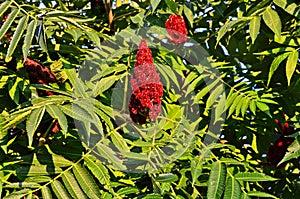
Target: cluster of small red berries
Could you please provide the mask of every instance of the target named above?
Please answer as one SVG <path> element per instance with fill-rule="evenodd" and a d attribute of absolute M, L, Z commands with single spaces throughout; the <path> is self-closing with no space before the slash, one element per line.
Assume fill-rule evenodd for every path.
<path fill-rule="evenodd" d="M 270 146 L 267 155 L 267 161 L 271 164 L 276 166 L 283 158 L 284 157 L 286 153 L 288 148 L 294 140 L 294 138 L 288 137 L 284 137 L 286 136 L 295 133 L 295 129 L 293 127 L 289 126 L 288 122 L 286 122 L 283 124 L 276 119 L 275 118 L 275 122 L 279 125 L 280 131 L 280 137 L 276 140 L 272 146 Z"/>
<path fill-rule="evenodd" d="M 152 51 L 148 47 L 146 42 L 147 41 L 143 39 L 140 44 L 138 50 L 136 57 L 136 61 L 133 75 L 131 79 L 132 92 L 129 103 L 129 108 L 130 116 L 133 122 L 137 123 L 141 125 L 147 123 L 151 119 L 156 120 L 157 116 L 161 111 L 161 98 L 163 94 L 163 86 L 160 80 L 159 74 L 157 73 L 152 57 Z"/>
<path fill-rule="evenodd" d="M 186 41 L 187 37 L 187 30 L 185 22 L 183 18 L 183 17 L 176 15 L 177 14 L 173 14 L 169 16 L 169 18 L 166 22 L 165 26 L 169 35 L 170 35 L 172 41 L 176 44 L 182 43 Z"/>
<path fill-rule="evenodd" d="M 47 85 L 50 83 L 54 83 L 59 81 L 56 78 L 48 68 L 37 62 L 36 61 L 29 58 L 28 57 L 25 61 L 24 65 L 28 73 L 30 83 L 33 84 L 38 84 Z M 54 93 L 50 91 L 46 90 L 40 90 L 38 89 L 37 91 L 39 96 L 50 96 L 54 95 Z M 58 121 L 56 120 L 52 127 L 51 132 L 53 133 L 57 133 L 60 129 L 60 127 Z"/>

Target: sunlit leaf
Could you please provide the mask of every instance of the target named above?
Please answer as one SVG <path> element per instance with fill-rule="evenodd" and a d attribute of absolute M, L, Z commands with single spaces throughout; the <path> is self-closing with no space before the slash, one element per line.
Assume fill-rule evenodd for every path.
<path fill-rule="evenodd" d="M 1 27 L 0 32 L 0 39 L 2 39 L 2 38 L 6 33 L 11 26 L 11 25 L 19 13 L 19 10 L 18 9 L 14 9 L 9 15 L 9 16 L 6 20 Z"/>
<path fill-rule="evenodd" d="M 299 54 L 299 52 L 295 50 L 296 51 L 291 52 L 288 57 L 286 65 L 286 74 L 288 85 L 290 85 L 290 82 L 293 74 L 296 68 L 298 60 Z"/>
<path fill-rule="evenodd" d="M 42 120 L 45 111 L 45 107 L 43 107 L 41 108 L 32 110 L 26 121 L 26 130 L 28 134 L 28 138 L 29 146 L 31 146 L 33 141 L 34 134 L 39 125 Z"/>
<path fill-rule="evenodd" d="M 282 27 L 281 20 L 277 12 L 270 7 L 267 7 L 265 11 L 264 11 L 262 16 L 264 21 L 269 28 L 273 31 L 278 38 L 280 38 L 281 34 L 281 29 Z"/>
<path fill-rule="evenodd" d="M 250 21 L 250 27 L 249 25 L 250 35 L 252 40 L 252 44 L 254 43 L 258 35 L 260 29 L 261 17 L 259 16 L 254 16 Z"/>
<path fill-rule="evenodd" d="M 20 19 L 17 28 L 16 26 L 16 31 L 14 33 L 6 55 L 5 61 L 8 62 L 11 60 L 11 57 L 19 42 L 23 34 L 23 33 L 27 27 L 28 23 L 29 16 L 25 15 L 27 16 L 24 16 Z"/>
<path fill-rule="evenodd" d="M 62 199 L 71 198 L 67 191 L 60 181 L 56 180 L 54 180 L 51 184 L 52 190 L 54 191 L 55 195 L 58 199 Z"/>

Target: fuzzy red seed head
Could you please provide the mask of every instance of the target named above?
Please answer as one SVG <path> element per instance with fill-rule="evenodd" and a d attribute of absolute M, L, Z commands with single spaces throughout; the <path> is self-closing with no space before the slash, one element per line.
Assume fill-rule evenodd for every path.
<path fill-rule="evenodd" d="M 138 66 L 148 64 L 152 64 L 154 63 L 152 57 L 152 52 L 148 47 L 145 39 L 142 39 L 138 48 L 138 50 L 136 56 L 136 60 L 137 60 L 135 64 L 135 66 Z"/>
<path fill-rule="evenodd" d="M 140 44 L 138 50 L 136 57 L 137 62 L 135 64 L 134 72 L 131 78 L 131 82 L 132 92 L 129 103 L 129 110 L 132 121 L 141 125 L 147 123 L 151 119 L 155 120 L 160 112 L 161 110 L 161 98 L 163 94 L 163 87 L 159 76 L 153 63 L 152 55 L 152 51 L 148 47 L 146 41 L 143 39 Z"/>
<path fill-rule="evenodd" d="M 166 22 L 165 26 L 170 36 L 172 41 L 176 44 L 182 43 L 186 41 L 187 37 L 187 30 L 185 22 L 183 18 L 183 17 L 173 14 L 171 15 L 170 15 L 168 20 Z"/>
<path fill-rule="evenodd" d="M 47 85 L 50 83 L 54 83 L 58 82 L 58 81 L 52 72 L 48 68 L 37 62 L 36 61 L 29 58 L 28 57 L 25 61 L 24 65 L 27 72 L 28 72 L 29 80 L 31 84 L 38 84 Z M 39 97 L 40 96 L 46 96 L 53 95 L 53 92 L 49 91 L 38 90 Z"/>

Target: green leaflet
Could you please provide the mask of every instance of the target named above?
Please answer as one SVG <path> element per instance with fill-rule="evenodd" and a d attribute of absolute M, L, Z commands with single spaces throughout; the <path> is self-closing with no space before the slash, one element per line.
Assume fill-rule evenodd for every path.
<path fill-rule="evenodd" d="M 27 27 L 29 18 L 29 16 L 25 15 L 27 16 L 24 16 L 19 20 L 18 25 L 15 32 L 14 33 L 8 49 L 7 52 L 6 56 L 5 61 L 8 62 L 10 61 L 12 57 L 11 57 L 21 38 L 23 34 L 23 33 Z"/>
<path fill-rule="evenodd" d="M 30 49 L 33 37 L 34 37 L 34 32 L 36 28 L 37 24 L 37 20 L 32 20 L 28 25 L 27 31 L 24 39 L 24 43 L 22 47 L 23 54 L 24 60 L 25 61 L 27 57 L 29 49 Z"/>
<path fill-rule="evenodd" d="M 41 190 L 42 194 L 42 197 L 45 199 L 52 199 L 52 194 L 49 188 L 45 186 L 43 186 Z"/>
<path fill-rule="evenodd" d="M 174 182 L 178 180 L 178 176 L 174 174 L 170 173 L 166 173 L 168 174 L 160 174 L 154 179 L 158 182 L 162 182 L 164 183 L 168 182 L 169 183 Z"/>
<path fill-rule="evenodd" d="M 151 0 L 152 12 L 154 12 L 158 6 L 160 4 L 161 0 Z"/>
<path fill-rule="evenodd" d="M 241 187 L 239 183 L 234 177 L 228 176 L 227 177 L 226 186 L 224 194 L 224 198 L 236 199 L 240 199 L 241 198 L 242 190 L 241 192 Z"/>
<path fill-rule="evenodd" d="M 46 109 L 48 113 L 49 113 L 52 118 L 57 119 L 59 124 L 63 131 L 65 135 L 65 137 L 68 129 L 68 122 L 66 117 L 62 110 L 56 105 L 52 104 L 48 105 L 46 105 Z"/>
<path fill-rule="evenodd" d="M 93 178 L 85 168 L 80 166 L 81 165 L 74 165 L 74 168 L 73 166 L 72 170 L 80 186 L 87 196 L 94 199 L 95 197 L 95 199 L 99 198 L 98 196 L 100 195 L 98 186 L 97 185 Z"/>
<path fill-rule="evenodd" d="M 26 121 L 26 129 L 28 136 L 28 138 L 29 146 L 33 146 L 32 145 L 34 134 L 40 123 L 43 117 L 45 111 L 45 107 L 41 107 L 43 108 L 33 109 L 31 112 Z"/>
<path fill-rule="evenodd" d="M 267 7 L 265 11 L 264 11 L 262 16 L 264 21 L 265 21 L 266 25 L 273 31 L 278 38 L 280 38 L 281 34 L 281 30 L 282 26 L 280 17 L 279 16 L 276 11 L 271 8 L 272 7 Z"/>
<path fill-rule="evenodd" d="M 9 15 L 9 16 L 2 26 L 1 25 L 0 34 L 0 39 L 2 39 L 2 38 L 11 26 L 11 25 L 19 13 L 19 10 L 18 9 L 14 9 Z"/>
<path fill-rule="evenodd" d="M 258 35 L 260 29 L 261 17 L 259 16 L 254 16 L 250 21 L 249 29 L 250 31 L 250 36 L 252 40 L 252 44 L 254 43 Z"/>
<path fill-rule="evenodd" d="M 69 171 L 63 173 L 62 178 L 64 184 L 69 194 L 74 198 L 82 199 L 86 199 L 87 198 L 83 191 L 81 189 L 78 183 L 73 174 Z"/>
<path fill-rule="evenodd" d="M 95 159 L 95 157 L 91 156 L 86 156 L 84 159 L 87 164 L 87 166 L 89 169 L 93 174 L 100 182 L 101 184 L 105 185 L 109 185 L 110 181 L 110 176 L 107 169 L 99 160 Z"/>
<path fill-rule="evenodd" d="M 272 62 L 272 64 L 271 64 L 269 73 L 268 77 L 268 81 L 267 85 L 269 85 L 271 79 L 274 73 L 277 69 L 282 61 L 288 57 L 290 53 L 286 53 L 282 54 L 276 57 L 275 58 Z"/>
<path fill-rule="evenodd" d="M 221 27 L 218 33 L 217 41 L 216 42 L 216 47 L 219 42 L 229 30 L 239 23 L 248 21 L 250 19 L 248 18 L 242 18 L 232 21 L 230 21 Z"/>
<path fill-rule="evenodd" d="M 250 191 L 246 194 L 249 196 L 259 197 L 268 198 L 275 198 L 276 199 L 277 197 L 273 195 L 263 192 L 257 191 Z"/>
<path fill-rule="evenodd" d="M 290 82 L 293 74 L 296 68 L 298 61 L 299 54 L 297 50 L 295 50 L 289 54 L 286 64 L 286 74 L 288 85 L 290 85 Z"/>
<path fill-rule="evenodd" d="M 207 197 L 209 198 L 220 199 L 224 190 L 226 179 L 226 167 L 224 163 L 218 162 L 214 162 L 212 165 L 210 174 L 208 182 L 208 188 Z"/>
<path fill-rule="evenodd" d="M 234 175 L 234 176 L 236 180 L 243 181 L 253 181 L 251 182 L 260 181 L 275 181 L 279 179 L 274 178 L 263 173 L 251 173 L 245 172 L 241 172 Z"/>
<path fill-rule="evenodd" d="M 51 184 L 52 190 L 53 190 L 55 194 L 58 199 L 64 199 L 71 198 L 67 191 L 64 187 L 60 181 L 56 180 L 54 180 Z"/>
<path fill-rule="evenodd" d="M 0 16 L 4 16 L 3 15 L 12 3 L 12 1 L 10 0 L 6 0 L 8 1 L 3 2 L 0 7 Z"/>

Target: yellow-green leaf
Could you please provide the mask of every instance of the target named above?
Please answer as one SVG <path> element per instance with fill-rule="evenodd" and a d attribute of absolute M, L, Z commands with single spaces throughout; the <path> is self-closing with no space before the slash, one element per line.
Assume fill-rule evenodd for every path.
<path fill-rule="evenodd" d="M 290 81 L 294 72 L 295 71 L 298 60 L 298 55 L 299 57 L 298 51 L 294 50 L 296 51 L 291 52 L 289 56 L 288 57 L 286 65 L 286 74 L 288 85 L 290 85 Z"/>
<path fill-rule="evenodd" d="M 254 43 L 258 35 L 260 27 L 261 19 L 261 17 L 259 16 L 255 16 L 250 20 L 250 24 L 249 28 L 250 32 L 250 36 L 252 40 L 252 44 Z"/>
<path fill-rule="evenodd" d="M 7 52 L 6 56 L 5 61 L 8 62 L 11 60 L 11 57 L 21 38 L 24 31 L 27 27 L 27 23 L 28 23 L 29 16 L 25 15 L 27 16 L 23 16 L 19 21 L 15 32 L 14 33 L 8 49 Z"/>
<path fill-rule="evenodd" d="M 268 27 L 273 31 L 278 38 L 280 38 L 281 34 L 281 29 L 282 27 L 281 20 L 277 12 L 272 9 L 271 7 L 267 7 L 265 11 L 263 13 L 263 19 Z"/>

